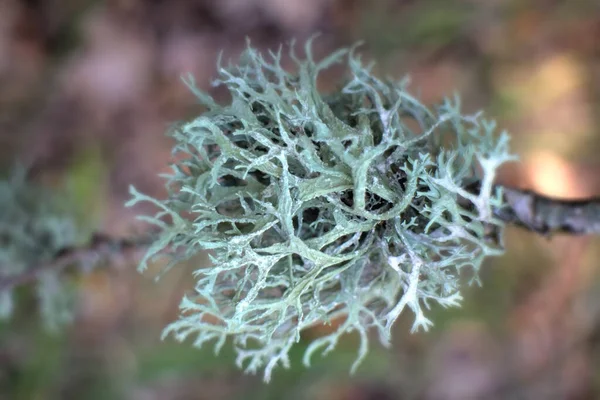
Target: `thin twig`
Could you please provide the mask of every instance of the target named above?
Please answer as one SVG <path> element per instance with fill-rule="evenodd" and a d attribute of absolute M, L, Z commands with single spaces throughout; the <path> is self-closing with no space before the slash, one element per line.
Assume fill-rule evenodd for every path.
<path fill-rule="evenodd" d="M 573 200 L 559 199 L 541 195 L 528 190 L 502 187 L 506 206 L 493 211 L 495 216 L 506 223 L 513 224 L 543 235 L 555 233 L 582 234 L 600 234 L 600 198 Z M 129 239 L 116 239 L 100 234 L 96 234 L 88 245 L 77 248 L 64 249 L 58 253 L 56 257 L 48 262 L 32 266 L 21 273 L 12 276 L 0 277 L 0 291 L 8 289 L 35 281 L 42 272 L 47 271 L 61 272 L 68 267 L 77 264 L 100 259 L 104 260 L 116 256 L 122 256 L 133 251 L 142 250 L 152 243 L 148 236 Z M 480 187 L 475 183 L 466 189 L 476 194 Z"/>
<path fill-rule="evenodd" d="M 600 197 L 586 199 L 574 200 L 553 198 L 535 193 L 531 191 L 504 187 L 503 192 L 506 207 L 495 211 L 496 215 L 505 222 L 515 224 L 538 233 L 546 235 L 553 233 L 584 234 L 600 234 Z"/>
<path fill-rule="evenodd" d="M 43 273 L 47 271 L 52 271 L 56 273 L 60 273 L 70 266 L 90 263 L 107 260 L 114 257 L 122 257 L 138 250 L 142 250 L 151 243 L 148 237 L 142 237 L 134 239 L 114 239 L 102 234 L 94 234 L 88 244 L 81 247 L 73 248 L 67 248 L 60 250 L 54 258 L 47 262 L 31 266 L 18 274 L 2 277 L 0 274 L 0 292 L 15 287 L 33 282 Z"/>
<path fill-rule="evenodd" d="M 542 235 L 548 236 L 555 233 L 564 233 L 573 235 L 588 234 L 600 234 L 600 197 L 596 197 L 584 199 L 563 199 L 542 195 L 529 190 L 508 187 L 495 184 L 493 190 L 502 189 L 504 206 L 493 210 L 494 216 L 505 223 L 515 225 Z M 475 182 L 464 188 L 470 193 L 478 194 L 480 190 L 480 182 Z M 468 208 L 474 206 L 465 200 L 462 205 Z"/>

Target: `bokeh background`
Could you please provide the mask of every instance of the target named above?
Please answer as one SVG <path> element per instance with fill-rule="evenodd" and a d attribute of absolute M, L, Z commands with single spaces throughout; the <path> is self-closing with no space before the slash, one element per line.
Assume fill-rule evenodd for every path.
<path fill-rule="evenodd" d="M 600 2 L 596 0 L 111 0 L 1 0 L 0 5 L 0 171 L 19 161 L 31 166 L 35 180 L 59 188 L 68 185 L 80 206 L 79 218 L 92 229 L 116 236 L 128 235 L 136 226 L 134 214 L 152 210 L 124 208 L 129 184 L 158 197 L 164 193 L 159 173 L 167 172 L 171 146 L 164 133 L 169 123 L 190 117 L 201 111 L 178 77 L 190 71 L 201 87 L 209 91 L 218 52 L 234 59 L 244 47 L 246 36 L 260 49 L 274 48 L 293 37 L 301 42 L 317 31 L 322 34 L 315 43 L 317 55 L 363 40 L 362 54 L 377 61 L 377 71 L 395 77 L 410 75 L 414 93 L 431 105 L 458 91 L 468 112 L 482 109 L 513 135 L 512 146 L 522 161 L 503 170 L 501 183 L 563 198 L 584 198 L 600 194 Z M 140 276 L 131 262 L 100 269 L 77 279 L 79 301 L 75 323 L 56 333 L 46 332 L 34 310 L 24 308 L 9 321 L 0 324 L 0 399 L 353 399 L 600 399 L 600 241 L 595 237 L 540 236 L 515 228 L 506 230 L 506 256 L 486 262 L 482 272 L 483 287 L 467 288 L 463 308 L 430 311 L 436 326 L 428 333 L 409 334 L 412 315 L 407 312 L 396 325 L 392 349 L 382 349 L 374 339 L 370 354 L 354 376 L 347 375 L 356 353 L 356 337 L 348 336 L 335 351 L 306 370 L 299 360 L 309 339 L 330 328 L 320 326 L 306 333 L 294 350 L 291 370 L 277 370 L 270 385 L 237 370 L 229 347 L 216 357 L 210 348 L 201 350 L 159 338 L 162 328 L 176 317 L 181 294 L 192 285 L 192 265 L 175 270 L 156 285 L 151 276 Z M 338 72 L 325 76 L 324 89 L 337 83 Z"/>

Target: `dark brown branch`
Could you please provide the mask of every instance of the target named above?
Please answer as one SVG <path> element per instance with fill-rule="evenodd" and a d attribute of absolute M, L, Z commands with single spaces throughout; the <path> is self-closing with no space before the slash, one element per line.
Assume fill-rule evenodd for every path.
<path fill-rule="evenodd" d="M 74 248 L 67 248 L 60 250 L 53 259 L 45 263 L 31 266 L 21 273 L 10 276 L 4 276 L 0 275 L 0 291 L 5 290 L 35 281 L 44 271 L 52 271 L 56 273 L 60 273 L 71 266 L 102 261 L 107 261 L 115 257 L 123 257 L 139 250 L 142 250 L 150 244 L 150 240 L 146 237 L 135 239 L 114 239 L 101 234 L 94 234 L 88 244 L 82 247 Z"/>
<path fill-rule="evenodd" d="M 507 205 L 503 208 L 495 211 L 495 215 L 506 223 L 514 224 L 544 235 L 555 233 L 582 234 L 600 234 L 600 198 L 595 198 L 575 200 L 561 199 L 545 196 L 526 190 L 503 187 L 504 200 Z"/>
<path fill-rule="evenodd" d="M 583 234 L 600 234 L 600 198 L 573 200 L 558 199 L 545 196 L 526 190 L 503 187 L 505 206 L 494 211 L 495 216 L 506 223 L 516 225 L 543 235 L 554 233 Z M 21 273 L 13 276 L 0 277 L 0 291 L 8 289 L 35 281 L 43 271 L 53 271 L 59 273 L 71 266 L 99 259 L 104 260 L 145 249 L 151 242 L 149 237 L 134 239 L 115 239 L 102 235 L 95 235 L 87 246 L 65 249 L 59 252 L 54 259 L 46 263 L 32 266 Z M 480 189 L 477 183 L 466 188 L 473 193 L 477 193 Z"/>

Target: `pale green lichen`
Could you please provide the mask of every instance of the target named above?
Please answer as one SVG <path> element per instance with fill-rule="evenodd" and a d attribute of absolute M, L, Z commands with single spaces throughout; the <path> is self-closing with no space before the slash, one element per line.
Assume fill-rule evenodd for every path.
<path fill-rule="evenodd" d="M 15 307 L 14 300 L 14 289 L 13 285 L 1 286 L 20 275 L 29 273 L 31 268 L 36 268 L 53 260 L 58 252 L 77 245 L 80 240 L 80 233 L 69 211 L 69 203 L 65 198 L 42 186 L 26 180 L 26 169 L 16 168 L 8 179 L 0 180 L 0 320 L 12 316 Z M 73 287 L 67 281 L 60 279 L 58 271 L 46 270 L 36 275 L 34 287 L 38 298 L 39 310 L 45 326 L 51 330 L 56 330 L 61 326 L 72 321 L 75 299 Z"/>
<path fill-rule="evenodd" d="M 423 313 L 433 303 L 451 307 L 460 303 L 461 272 L 467 268 L 474 280 L 485 257 L 502 254 L 502 223 L 494 218 L 492 210 L 502 205 L 502 194 L 491 187 L 498 167 L 513 158 L 508 152 L 508 135 L 494 135 L 495 123 L 461 113 L 457 98 L 432 111 L 407 92 L 407 81 L 380 80 L 371 73 L 372 66 L 363 66 L 354 49 L 337 51 L 321 61 L 313 61 L 310 40 L 305 47 L 306 59 L 299 59 L 291 48 L 290 55 L 298 70 L 289 73 L 281 67 L 281 51 L 264 56 L 249 46 L 239 65 L 219 66 L 219 77 L 213 84 L 226 87 L 231 95 L 231 104 L 220 106 L 207 94 L 197 89 L 192 78 L 185 81 L 208 111 L 191 121 L 177 126 L 169 133 L 175 141 L 173 174 L 168 176 L 168 199 L 156 200 L 133 190 L 130 205 L 149 200 L 162 210 L 155 216 L 144 218 L 160 227 L 161 233 L 139 267 L 144 270 L 149 260 L 160 253 L 171 257 L 167 269 L 203 251 L 210 250 L 212 265 L 195 270 L 196 289 L 182 299 L 180 318 L 163 331 L 181 341 L 193 335 L 195 347 L 214 340 L 218 351 L 230 337 L 237 353 L 237 364 L 252 373 L 264 368 L 264 377 L 268 382 L 276 365 L 289 366 L 288 353 L 304 329 L 341 318 L 340 326 L 310 344 L 303 359 L 307 366 L 316 350 L 332 351 L 341 335 L 356 331 L 360 337 L 359 353 L 353 371 L 368 351 L 368 330 L 373 329 L 386 346 L 390 341 L 392 325 L 407 306 L 415 315 L 413 330 L 428 329 L 432 323 Z M 323 96 L 317 89 L 317 77 L 321 71 L 346 60 L 350 77 L 341 90 Z"/>

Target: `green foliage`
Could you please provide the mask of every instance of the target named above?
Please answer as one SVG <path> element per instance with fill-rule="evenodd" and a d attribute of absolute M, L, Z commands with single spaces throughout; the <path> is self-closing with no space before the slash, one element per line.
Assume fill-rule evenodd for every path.
<path fill-rule="evenodd" d="M 79 238 L 77 228 L 73 218 L 69 214 L 68 202 L 53 193 L 47 188 L 26 182 L 25 170 L 17 169 L 8 180 L 0 180 L 0 282 L 6 282 L 45 262 L 52 260 L 60 250 L 76 245 Z M 40 312 L 47 327 L 53 329 L 72 320 L 73 291 L 66 282 L 60 279 L 56 271 L 48 270 L 37 274 L 35 289 L 39 302 Z M 13 287 L 0 288 L 0 318 L 7 318 L 12 314 L 14 306 L 13 301 Z"/>
<path fill-rule="evenodd" d="M 413 330 L 428 329 L 432 323 L 423 313 L 434 302 L 445 307 L 459 305 L 462 271 L 469 271 L 474 282 L 484 257 L 502 254 L 502 223 L 494 218 L 492 210 L 502 205 L 502 194 L 491 187 L 498 167 L 513 158 L 508 152 L 508 135 L 494 136 L 495 124 L 481 119 L 479 115 L 462 115 L 458 99 L 449 100 L 433 111 L 407 92 L 407 81 L 378 80 L 352 49 L 339 50 L 320 61 L 313 61 L 310 41 L 305 45 L 306 59 L 298 58 L 291 47 L 290 54 L 298 69 L 292 73 L 281 68 L 281 51 L 264 56 L 249 46 L 238 65 L 219 66 L 219 77 L 213 85 L 227 87 L 232 103 L 223 106 L 195 87 L 193 78 L 184 81 L 208 111 L 189 122 L 177 125 L 170 133 L 175 142 L 173 172 L 167 179 L 168 199 L 157 200 L 131 189 L 133 198 L 128 205 L 149 200 L 161 209 L 154 217 L 142 217 L 162 230 L 140 265 L 142 272 L 152 258 L 161 254 L 169 257 L 166 270 L 206 249 L 211 251 L 212 266 L 197 268 L 195 291 L 182 298 L 180 319 L 166 327 L 164 335 L 172 334 L 180 341 L 194 335 L 195 347 L 214 340 L 217 352 L 230 337 L 237 354 L 237 364 L 252 373 L 262 368 L 268 382 L 276 365 L 289 366 L 288 353 L 304 329 L 340 318 L 342 323 L 330 333 L 312 342 L 303 357 L 307 366 L 316 351 L 330 352 L 343 334 L 355 331 L 361 339 L 354 370 L 368 351 L 368 331 L 373 328 L 384 345 L 390 344 L 392 325 L 407 306 L 415 315 Z M 349 66 L 349 79 L 340 90 L 323 96 L 316 88 L 319 72 L 345 60 Z"/>

